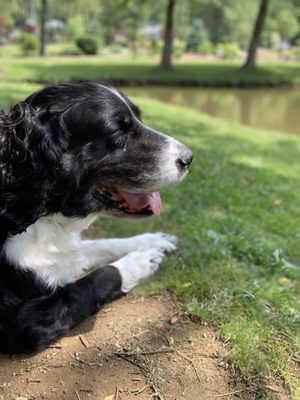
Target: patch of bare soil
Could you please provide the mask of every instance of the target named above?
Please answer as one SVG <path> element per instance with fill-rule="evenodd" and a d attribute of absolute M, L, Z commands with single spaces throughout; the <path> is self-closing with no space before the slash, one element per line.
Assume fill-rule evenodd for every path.
<path fill-rule="evenodd" d="M 19 395 L 26 399 L 35 400 L 39 399 L 50 400 L 62 399 L 69 400 L 85 400 L 89 399 L 106 400 L 187 400 L 248 399 L 253 398 L 244 384 L 237 382 L 224 361 L 225 347 L 216 338 L 216 333 L 213 328 L 196 324 L 181 316 L 177 307 L 170 297 L 166 296 L 139 298 L 128 296 L 106 307 L 75 330 L 71 334 L 39 354 L 28 357 L 22 356 L 0 356 L 0 399 L 16 399 Z"/>

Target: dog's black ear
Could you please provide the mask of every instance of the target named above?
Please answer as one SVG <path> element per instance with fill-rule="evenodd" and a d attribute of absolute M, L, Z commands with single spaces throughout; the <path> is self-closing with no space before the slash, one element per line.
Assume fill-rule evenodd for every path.
<path fill-rule="evenodd" d="M 22 123 L 25 120 L 28 113 L 28 106 L 23 103 L 19 103 L 11 109 L 8 113 L 2 112 L 0 114 L 0 144 L 1 142 L 0 150 L 0 184 L 1 188 L 8 185 L 13 184 L 16 179 L 16 173 L 18 169 L 22 168 L 22 166 L 27 159 L 28 153 L 23 143 L 24 135 L 24 131 L 18 136 L 18 125 Z"/>

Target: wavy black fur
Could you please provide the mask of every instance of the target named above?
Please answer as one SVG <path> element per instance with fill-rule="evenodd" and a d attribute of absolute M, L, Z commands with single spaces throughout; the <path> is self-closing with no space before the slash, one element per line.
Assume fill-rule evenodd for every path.
<path fill-rule="evenodd" d="M 15 106 L 9 112 L 0 114 L 0 319 L 0 350 L 6 352 L 30 352 L 40 350 L 100 308 L 102 304 L 121 295 L 121 277 L 117 269 L 110 266 L 98 269 L 77 282 L 51 290 L 32 272 L 20 269 L 8 260 L 5 253 L 5 243 L 7 239 L 24 231 L 41 217 L 59 212 L 68 217 L 84 217 L 91 213 L 108 211 L 116 215 L 127 214 L 116 203 L 96 190 L 96 182 L 107 182 L 127 190 L 148 188 L 153 182 L 148 182 L 145 176 L 155 175 L 158 154 L 167 144 L 167 140 L 143 125 L 135 123 L 140 117 L 138 108 L 123 95 L 102 85 L 94 83 L 80 83 L 54 86 L 41 90 Z"/>

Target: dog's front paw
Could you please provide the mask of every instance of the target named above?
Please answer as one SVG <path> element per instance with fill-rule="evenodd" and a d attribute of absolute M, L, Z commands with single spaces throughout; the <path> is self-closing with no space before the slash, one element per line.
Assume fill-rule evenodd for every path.
<path fill-rule="evenodd" d="M 160 232 L 156 232 L 158 233 L 148 233 L 141 235 L 139 235 L 135 237 L 138 251 L 139 250 L 155 248 L 161 249 L 164 252 L 169 253 L 175 251 L 177 247 L 177 240 L 176 236 Z"/>
<path fill-rule="evenodd" d="M 159 266 L 163 259 L 165 254 L 163 250 L 158 248 L 153 248 L 151 249 L 134 251 L 122 258 L 111 264 L 118 269 L 122 278 L 122 286 L 121 290 L 125 293 L 128 292 L 139 283 L 145 279 L 151 276 L 158 270 Z"/>

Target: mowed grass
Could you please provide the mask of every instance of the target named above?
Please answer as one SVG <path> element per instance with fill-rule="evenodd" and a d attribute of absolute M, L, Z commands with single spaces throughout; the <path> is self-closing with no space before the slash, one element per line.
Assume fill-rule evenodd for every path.
<path fill-rule="evenodd" d="M 237 86 L 296 85 L 300 84 L 300 63 L 276 62 L 261 63 L 256 72 L 244 72 L 240 70 L 241 62 L 224 61 L 210 62 L 188 62 L 175 61 L 172 71 L 162 71 L 157 68 L 158 60 L 124 58 L 93 56 L 86 56 L 78 57 L 74 57 L 22 58 L 0 58 L 0 81 L 22 81 L 44 83 L 56 83 L 64 81 L 90 80 L 107 81 L 120 84 L 170 84 L 216 86 Z"/>
<path fill-rule="evenodd" d="M 189 176 L 177 187 L 170 188 L 162 193 L 165 210 L 162 216 L 133 222 L 100 219 L 91 231 L 92 236 L 111 237 L 124 237 L 147 232 L 164 231 L 177 235 L 179 239 L 179 249 L 175 254 L 168 256 L 156 278 L 144 285 L 139 291 L 159 292 L 167 289 L 177 295 L 186 311 L 191 315 L 218 327 L 221 338 L 228 344 L 228 359 L 253 386 L 253 390 L 259 390 L 254 398 L 271 398 L 265 391 L 265 383 L 272 385 L 273 379 L 281 379 L 296 389 L 300 387 L 299 366 L 296 361 L 300 347 L 300 184 L 300 138 L 252 129 L 204 116 L 196 112 L 150 100 L 134 99 L 141 108 L 144 122 L 179 139 L 194 150 L 194 159 Z M 16 86 L 15 92 L 12 83 L 7 89 L 11 99 L 20 100 L 31 87 Z M 2 86 L 0 99 L 4 105 L 6 96 Z"/>
<path fill-rule="evenodd" d="M 153 101 L 135 99 L 143 111 L 143 120 L 154 127 L 174 136 L 192 148 L 195 154 L 190 174 L 178 187 L 170 188 L 162 194 L 165 206 L 163 217 L 130 224 L 114 221 L 99 221 L 100 235 L 125 236 L 150 231 L 167 231 L 179 237 L 179 251 L 167 259 L 151 290 L 169 289 L 179 297 L 190 314 L 210 323 L 219 325 L 222 338 L 231 343 L 228 358 L 252 382 L 265 378 L 271 373 L 274 377 L 280 377 L 296 386 L 300 385 L 298 365 L 290 358 L 300 350 L 300 223 L 300 190 L 299 186 L 300 166 L 300 139 L 293 137 L 251 129 L 204 116 L 198 113 Z"/>

